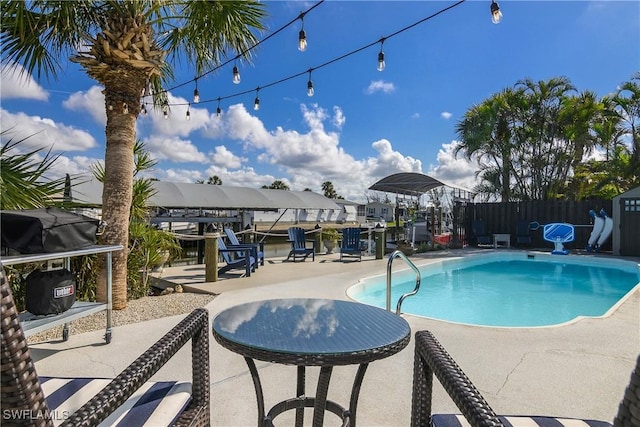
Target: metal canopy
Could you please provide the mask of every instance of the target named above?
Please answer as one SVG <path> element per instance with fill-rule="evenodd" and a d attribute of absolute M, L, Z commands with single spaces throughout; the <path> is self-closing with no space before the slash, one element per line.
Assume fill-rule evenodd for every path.
<path fill-rule="evenodd" d="M 184 208 L 266 210 L 274 210 L 287 208 L 310 209 L 330 209 L 339 210 L 340 208 L 336 203 L 320 194 L 308 191 L 291 191 L 215 185 L 155 181 L 151 184 L 157 193 L 149 199 L 149 206 L 171 209 L 180 209 Z M 96 206 L 100 206 L 102 202 L 102 184 L 93 177 L 81 177 L 73 187 L 72 194 L 73 202 Z"/>
<path fill-rule="evenodd" d="M 406 195 L 419 196 L 435 188 L 445 185 L 447 185 L 427 175 L 419 173 L 398 173 L 385 177 L 369 187 L 370 190 L 374 190 Z"/>

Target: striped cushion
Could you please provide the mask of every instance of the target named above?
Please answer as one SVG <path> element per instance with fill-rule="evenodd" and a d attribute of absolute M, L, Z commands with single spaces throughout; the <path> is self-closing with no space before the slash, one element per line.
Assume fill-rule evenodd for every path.
<path fill-rule="evenodd" d="M 505 427 L 611 427 L 613 424 L 603 421 L 587 420 L 534 416 L 529 417 L 523 416 L 499 416 L 500 420 Z M 470 427 L 470 425 L 462 415 L 448 414 L 439 414 L 431 416 L 431 425 L 435 427 Z"/>
<path fill-rule="evenodd" d="M 99 426 L 162 426 L 171 424 L 187 405 L 191 397 L 191 384 L 187 382 L 147 382 L 112 414 L 102 422 Z M 62 423 L 68 415 L 73 413 L 110 383 L 111 379 L 40 377 L 41 385 L 54 421 L 56 426 Z"/>

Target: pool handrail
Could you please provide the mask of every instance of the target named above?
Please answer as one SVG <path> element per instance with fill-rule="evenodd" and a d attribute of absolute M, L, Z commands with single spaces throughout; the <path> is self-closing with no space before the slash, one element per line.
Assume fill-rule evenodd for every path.
<path fill-rule="evenodd" d="M 401 306 L 404 299 L 417 293 L 420 287 L 421 279 L 421 274 L 417 266 L 412 262 L 408 258 L 402 251 L 396 250 L 390 254 L 387 266 L 386 293 L 386 310 L 391 312 L 391 289 L 392 267 L 393 260 L 396 258 L 401 258 L 416 272 L 416 285 L 413 291 L 404 294 L 399 298 L 396 309 L 396 315 L 401 315 Z"/>

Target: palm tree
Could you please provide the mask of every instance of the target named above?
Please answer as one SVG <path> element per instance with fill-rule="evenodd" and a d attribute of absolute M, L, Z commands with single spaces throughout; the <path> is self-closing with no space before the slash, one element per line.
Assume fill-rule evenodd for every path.
<path fill-rule="evenodd" d="M 623 83 L 613 99 L 617 107 L 616 109 L 619 115 L 623 125 L 631 139 L 631 155 L 632 167 L 635 171 L 637 175 L 640 175 L 640 72 L 633 75 L 630 81 Z"/>
<path fill-rule="evenodd" d="M 513 168 L 511 163 L 512 139 L 510 123 L 514 120 L 510 104 L 516 100 L 518 94 L 511 89 L 506 89 L 501 92 L 490 97 L 481 104 L 475 105 L 466 112 L 462 120 L 457 124 L 456 129 L 461 142 L 455 149 L 456 156 L 462 151 L 467 159 L 476 158 L 483 169 L 495 169 L 502 182 L 499 186 L 490 186 L 499 193 L 503 201 L 509 201 L 511 197 L 511 181 Z M 487 190 L 488 186 L 483 186 L 483 191 Z M 498 177 L 494 176 L 492 180 Z"/>
<path fill-rule="evenodd" d="M 11 137 L 0 149 L 0 194 L 0 209 L 7 210 L 39 208 L 52 205 L 56 202 L 56 196 L 60 196 L 65 186 L 65 178 L 51 180 L 46 177 L 47 173 L 58 157 L 57 155 L 51 155 L 50 149 L 42 158 L 41 152 L 43 148 L 22 152 L 16 151 L 24 139 L 15 140 Z M 3 130 L 3 134 L 8 133 Z"/>
<path fill-rule="evenodd" d="M 153 105 L 166 107 L 166 94 L 163 90 L 172 76 L 172 65 L 178 62 L 193 64 L 195 76 L 217 65 L 233 51 L 236 57 L 250 59 L 250 47 L 256 44 L 257 38 L 252 31 L 264 29 L 261 22 L 265 15 L 263 3 L 253 0 L 242 1 L 134 0 L 79 0 L 71 2 L 55 0 L 29 1 L 3 0 L 1 4 L 0 44 L 4 57 L 9 63 L 22 65 L 28 73 L 55 77 L 62 69 L 60 59 L 68 57 L 82 66 L 88 75 L 103 86 L 107 119 L 106 127 L 105 172 L 102 206 L 104 219 L 108 225 L 102 237 L 102 243 L 127 245 L 133 178 L 133 152 L 136 120 L 141 110 L 141 96 L 146 88 L 153 88 Z M 126 281 L 127 249 L 113 255 L 113 309 L 126 308 Z M 100 301 L 106 298 L 106 276 L 100 273 L 97 296 Z"/>
<path fill-rule="evenodd" d="M 223 182 L 222 181 L 217 175 L 212 175 L 214 176 L 209 177 L 207 183 L 207 184 L 212 185 L 222 185 Z"/>
<path fill-rule="evenodd" d="M 280 180 L 274 180 L 273 183 L 268 186 L 264 185 L 260 188 L 267 189 L 289 190 L 290 190 L 290 188 L 287 184 Z"/>

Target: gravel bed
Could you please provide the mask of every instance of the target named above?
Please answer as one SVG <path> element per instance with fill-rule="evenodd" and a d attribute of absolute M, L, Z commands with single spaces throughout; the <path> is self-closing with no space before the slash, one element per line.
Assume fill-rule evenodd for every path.
<path fill-rule="evenodd" d="M 150 296 L 128 301 L 126 309 L 112 311 L 112 327 L 118 326 L 171 316 L 189 313 L 197 308 L 203 307 L 215 298 L 216 295 L 184 292 L 158 296 Z M 75 320 L 70 323 L 70 336 L 97 330 L 106 330 L 106 311 L 98 313 Z M 61 325 L 31 336 L 27 338 L 28 343 L 34 343 L 50 341 L 57 341 L 62 339 L 63 326 Z"/>

